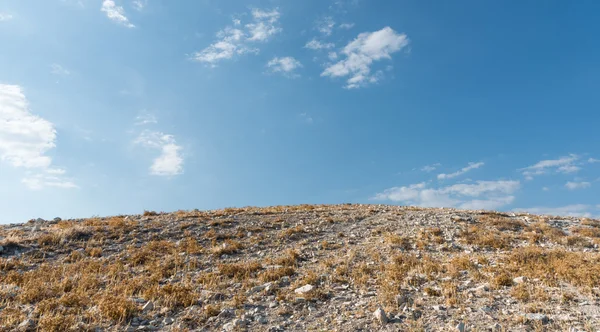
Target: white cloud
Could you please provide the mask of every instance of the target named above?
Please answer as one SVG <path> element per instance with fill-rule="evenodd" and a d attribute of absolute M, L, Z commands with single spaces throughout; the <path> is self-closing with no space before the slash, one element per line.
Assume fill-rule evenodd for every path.
<path fill-rule="evenodd" d="M 79 188 L 76 184 L 71 181 L 63 179 L 57 176 L 42 174 L 36 174 L 25 177 L 20 181 L 29 188 L 33 190 L 40 190 L 49 187 L 68 189 Z"/>
<path fill-rule="evenodd" d="M 387 200 L 410 205 L 415 205 L 427 207 L 455 207 L 467 209 L 496 209 L 514 202 L 514 193 L 520 189 L 520 181 L 500 181 L 478 181 L 472 184 L 458 184 L 450 186 L 438 188 L 429 188 L 426 183 L 420 183 L 407 186 L 389 188 L 376 195 L 373 199 L 380 200 Z"/>
<path fill-rule="evenodd" d="M 471 170 L 476 169 L 484 165 L 484 163 L 482 162 L 473 163 L 475 162 L 469 162 L 467 166 L 458 171 L 453 173 L 447 174 L 442 173 L 437 175 L 437 178 L 441 180 L 453 178 L 461 175 Z"/>
<path fill-rule="evenodd" d="M 13 17 L 13 15 L 6 13 L 4 13 L 0 12 L 0 22 L 5 21 L 11 20 Z"/>
<path fill-rule="evenodd" d="M 353 23 L 343 23 L 339 25 L 339 28 L 348 30 L 349 29 L 353 28 L 356 25 Z"/>
<path fill-rule="evenodd" d="M 244 28 L 236 28 L 229 26 L 218 32 L 216 41 L 201 51 L 192 54 L 191 59 L 195 61 L 202 62 L 214 67 L 221 61 L 231 59 L 238 55 L 246 54 L 250 53 L 257 54 L 260 50 L 252 45 L 257 42 L 266 42 L 274 35 L 282 31 L 278 24 L 280 15 L 277 9 L 270 11 L 265 11 L 258 9 L 253 9 L 252 14 L 253 22 L 245 25 Z M 241 26 L 241 19 L 233 19 L 234 26 Z"/>
<path fill-rule="evenodd" d="M 322 72 L 321 76 L 338 77 L 343 77 L 350 76 L 347 80 L 346 88 L 350 89 L 355 88 L 363 87 L 369 84 L 379 81 L 382 75 L 381 70 L 371 75 L 371 66 L 373 62 L 385 59 L 391 59 L 391 54 L 399 51 L 403 48 L 408 45 L 409 41 L 405 34 L 399 34 L 389 27 L 386 27 L 378 31 L 361 33 L 357 38 L 346 45 L 342 51 L 346 58 L 331 65 Z"/>
<path fill-rule="evenodd" d="M 324 43 L 319 41 L 315 39 L 310 40 L 312 41 L 307 42 L 305 46 L 303 47 L 314 50 L 329 49 L 330 49 L 336 46 L 335 45 L 334 43 Z"/>
<path fill-rule="evenodd" d="M 51 162 L 51 158 L 45 155 L 47 151 L 55 147 L 56 132 L 52 123 L 48 121 L 30 113 L 28 109 L 28 102 L 20 86 L 14 85 L 6 85 L 0 84 L 0 156 L 2 160 L 7 162 L 15 167 L 34 168 L 46 168 L 50 166 Z"/>
<path fill-rule="evenodd" d="M 151 124 L 155 124 L 157 123 L 157 119 L 154 115 L 144 112 L 141 113 L 141 114 L 136 117 L 136 120 L 134 124 L 137 126 Z"/>
<path fill-rule="evenodd" d="M 57 75 L 62 76 L 66 76 L 70 75 L 70 71 L 58 64 L 52 64 L 51 67 L 51 73 Z"/>
<path fill-rule="evenodd" d="M 40 189 L 48 186 L 68 188 L 76 187 L 71 181 L 66 181 L 59 176 L 65 174 L 64 169 L 51 168 L 52 160 L 46 153 L 56 147 L 56 131 L 52 123 L 38 116 L 31 114 L 29 110 L 29 105 L 21 87 L 17 85 L 8 85 L 0 84 L 0 161 L 6 162 L 14 167 L 28 169 L 29 175 L 21 181 L 33 189 Z"/>
<path fill-rule="evenodd" d="M 174 136 L 155 131 L 145 130 L 135 139 L 134 143 L 155 150 L 160 150 L 160 155 L 154 159 L 152 164 L 150 167 L 150 174 L 160 176 L 173 176 L 183 173 L 183 158 L 181 154 L 182 147 L 176 144 Z"/>
<path fill-rule="evenodd" d="M 143 10 L 146 6 L 147 4 L 147 0 L 134 0 L 132 3 L 132 5 L 134 9 L 139 11 Z"/>
<path fill-rule="evenodd" d="M 321 33 L 326 36 L 330 36 L 332 33 L 333 29 L 335 25 L 335 22 L 331 16 L 326 16 L 321 19 L 317 20 L 315 29 Z"/>
<path fill-rule="evenodd" d="M 435 164 L 423 166 L 420 170 L 424 172 L 431 172 L 437 169 L 437 168 L 442 165 L 439 163 L 435 163 Z"/>
<path fill-rule="evenodd" d="M 516 208 L 512 211 L 519 212 L 526 212 L 534 214 L 546 215 L 555 216 L 562 216 L 585 217 L 592 217 L 592 213 L 588 211 L 594 208 L 590 205 L 582 204 L 574 204 L 561 207 L 540 207 L 520 208 Z"/>
<path fill-rule="evenodd" d="M 522 173 L 527 179 L 531 179 L 535 176 L 539 175 L 546 174 L 552 171 L 560 173 L 572 173 L 582 169 L 574 164 L 579 160 L 579 156 L 574 154 L 570 154 L 572 155 L 560 157 L 559 159 L 548 160 L 544 160 L 540 161 L 533 165 L 520 169 Z"/>
<path fill-rule="evenodd" d="M 589 158 L 588 161 L 588 163 L 599 163 L 600 161 L 599 159 L 591 158 Z"/>
<path fill-rule="evenodd" d="M 255 21 L 246 25 L 247 30 L 248 28 L 249 36 L 248 40 L 253 41 L 259 41 L 263 42 L 268 40 L 272 36 L 278 33 L 282 30 L 277 24 L 280 14 L 276 8 L 271 11 L 265 11 L 258 9 L 252 9 L 252 15 Z"/>
<path fill-rule="evenodd" d="M 267 63 L 267 66 L 271 72 L 277 73 L 281 73 L 289 77 L 296 77 L 299 75 L 295 73 L 295 70 L 302 67 L 302 65 L 299 61 L 292 57 L 286 57 L 278 58 L 280 57 L 275 57 Z"/>
<path fill-rule="evenodd" d="M 129 19 L 125 16 L 125 12 L 122 6 L 116 5 L 115 1 L 111 0 L 104 0 L 101 7 L 101 11 L 104 12 L 109 19 L 117 23 L 129 28 L 133 28 L 136 26 L 129 22 Z"/>
<path fill-rule="evenodd" d="M 338 57 L 337 53 L 335 52 L 329 52 L 328 54 L 328 58 L 333 61 L 335 61 Z"/>
<path fill-rule="evenodd" d="M 542 190 L 544 191 L 548 191 L 551 190 L 547 187 L 543 187 Z"/>
<path fill-rule="evenodd" d="M 566 189 L 573 190 L 588 188 L 592 185 L 591 184 L 590 182 L 572 182 L 570 181 L 565 184 Z"/>

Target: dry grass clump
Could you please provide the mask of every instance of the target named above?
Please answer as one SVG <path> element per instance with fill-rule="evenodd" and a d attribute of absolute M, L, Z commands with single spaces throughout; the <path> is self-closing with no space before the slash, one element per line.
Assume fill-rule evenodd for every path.
<path fill-rule="evenodd" d="M 389 233 L 385 234 L 384 237 L 385 242 L 393 247 L 408 250 L 412 249 L 412 244 L 410 239 L 406 237 L 393 233 Z"/>
<path fill-rule="evenodd" d="M 600 238 L 600 228 L 582 227 L 575 227 L 570 229 L 572 232 L 581 236 L 596 238 Z"/>
<path fill-rule="evenodd" d="M 254 273 L 262 268 L 262 265 L 258 262 L 255 261 L 251 262 L 234 263 L 218 264 L 218 270 L 221 275 L 226 276 L 230 278 L 234 278 L 238 280 L 243 280 L 252 277 Z"/>
<path fill-rule="evenodd" d="M 215 246 L 211 249 L 211 252 L 216 256 L 220 256 L 224 254 L 230 255 L 236 253 L 243 248 L 243 246 L 241 242 L 233 240 L 227 239 L 227 240 L 219 245 Z"/>
<path fill-rule="evenodd" d="M 527 227 L 528 232 L 524 235 L 529 239 L 530 243 L 534 243 L 549 242 L 560 243 L 567 234 L 559 228 L 553 227 L 544 222 L 537 222 Z"/>
<path fill-rule="evenodd" d="M 189 236 L 180 241 L 179 246 L 179 250 L 191 255 L 195 255 L 200 254 L 204 252 L 204 248 L 201 246 L 197 240 Z"/>
<path fill-rule="evenodd" d="M 300 255 L 297 250 L 291 249 L 287 249 L 283 255 L 276 258 L 272 260 L 273 263 L 277 265 L 281 265 L 289 267 L 295 267 L 300 259 Z"/>
<path fill-rule="evenodd" d="M 295 271 L 296 270 L 292 267 L 288 266 L 283 266 L 285 267 L 269 268 L 259 274 L 258 277 L 262 282 L 269 282 L 276 281 L 280 279 L 285 276 L 290 276 L 294 275 Z"/>
<path fill-rule="evenodd" d="M 511 237 L 508 235 L 495 230 L 491 230 L 476 226 L 471 226 L 459 234 L 459 236 L 466 244 L 473 245 L 485 248 L 503 249 L 507 249 L 511 248 Z"/>
<path fill-rule="evenodd" d="M 515 232 L 523 230 L 526 226 L 526 224 L 519 220 L 515 220 L 504 216 L 500 214 L 491 213 L 489 214 L 485 214 L 479 218 L 479 221 L 487 226 L 489 225 L 497 230 L 502 232 L 507 231 L 511 231 Z"/>
<path fill-rule="evenodd" d="M 434 227 L 430 228 L 427 228 L 418 232 L 417 239 L 417 248 L 421 249 L 425 249 L 428 245 L 433 243 L 436 244 L 441 244 L 445 242 L 445 239 L 443 238 L 443 234 L 442 230 L 438 227 Z"/>
<path fill-rule="evenodd" d="M 306 233 L 304 229 L 301 225 L 296 225 L 298 226 L 288 228 L 283 231 L 279 233 L 279 238 L 286 239 L 295 239 L 298 235 Z"/>
<path fill-rule="evenodd" d="M 509 273 L 505 272 L 500 272 L 492 277 L 490 281 L 490 285 L 495 288 L 498 289 L 504 287 L 512 286 L 513 284 L 513 279 Z"/>
<path fill-rule="evenodd" d="M 104 318 L 119 322 L 122 322 L 132 317 L 138 310 L 136 306 L 132 301 L 121 296 L 111 295 L 106 295 L 101 298 L 98 302 L 98 307 L 100 315 Z"/>
<path fill-rule="evenodd" d="M 519 248 L 503 258 L 504 268 L 509 271 L 514 275 L 522 275 L 531 278 L 538 278 L 544 280 L 546 283 L 555 284 L 559 281 L 567 282 L 576 286 L 597 287 L 600 285 L 600 257 L 598 253 L 570 252 L 563 249 L 557 249 L 547 250 L 537 247 L 526 247 Z"/>

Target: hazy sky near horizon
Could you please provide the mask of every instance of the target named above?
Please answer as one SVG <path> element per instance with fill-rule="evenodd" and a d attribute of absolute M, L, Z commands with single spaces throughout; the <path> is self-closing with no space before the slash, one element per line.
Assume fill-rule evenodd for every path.
<path fill-rule="evenodd" d="M 272 0 L 260 1 L 74 0 L 0 0 L 0 223 L 22 222 L 31 218 L 78 217 L 175 210 L 310 203 L 372 203 L 451 207 L 600 217 L 600 46 L 598 42 L 600 1 L 460 1 Z"/>

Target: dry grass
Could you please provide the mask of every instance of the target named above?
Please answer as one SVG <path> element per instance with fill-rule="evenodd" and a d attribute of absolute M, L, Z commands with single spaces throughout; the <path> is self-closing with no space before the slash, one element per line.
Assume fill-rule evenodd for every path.
<path fill-rule="evenodd" d="M 444 224 L 437 219 L 428 225 L 440 226 L 404 229 L 401 218 L 421 208 L 370 207 L 359 209 L 349 205 L 337 206 L 335 215 L 328 206 L 304 205 L 266 208 L 231 208 L 215 211 L 179 211 L 171 215 L 146 211 L 145 218 L 120 216 L 43 224 L 40 231 L 2 230 L 4 253 L 0 263 L 0 330 L 13 330 L 30 314 L 25 308 L 32 308 L 31 316 L 40 331 L 124 330 L 133 317 L 151 319 L 167 313 L 176 317 L 183 330 L 216 329 L 213 318 L 224 308 L 244 309 L 270 296 L 280 300 L 280 314 L 302 317 L 307 306 L 321 308 L 336 305 L 334 317 L 355 321 L 365 318 L 370 323 L 375 305 L 382 305 L 388 312 L 407 316 L 393 328 L 409 331 L 431 329 L 429 307 L 445 303 L 449 319 L 470 317 L 468 297 L 476 296 L 487 305 L 509 295 L 526 311 L 541 312 L 557 305 L 571 306 L 583 298 L 597 297 L 600 292 L 600 257 L 594 245 L 600 238 L 600 222 L 586 218 L 565 232 L 544 219 L 532 224 L 497 213 L 475 214 L 477 222 Z M 134 297 L 155 302 L 156 309 L 148 313 L 140 312 L 143 304 L 134 302 Z M 339 292 L 358 295 L 344 302 L 332 299 Z M 521 327 L 501 322 L 513 331 L 534 327 L 524 319 Z M 294 289 L 308 284 L 316 288 L 305 294 L 295 294 Z M 268 290 L 253 292 L 251 288 L 270 282 Z M 526 282 L 513 284 L 513 277 L 526 276 Z M 474 288 L 486 283 L 490 287 L 481 293 Z M 346 302 L 355 310 L 350 313 L 341 303 Z M 494 317 L 506 319 L 498 309 Z M 378 213 L 387 213 L 380 218 L 371 218 Z M 373 325 L 366 325 L 365 330 L 374 330 Z M 366 307 L 355 307 L 365 301 Z"/>

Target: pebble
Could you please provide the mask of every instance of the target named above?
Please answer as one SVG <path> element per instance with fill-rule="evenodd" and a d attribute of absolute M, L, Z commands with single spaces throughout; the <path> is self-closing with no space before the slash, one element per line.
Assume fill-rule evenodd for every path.
<path fill-rule="evenodd" d="M 545 324 L 549 322 L 549 318 L 546 315 L 537 313 L 528 313 L 526 316 L 526 318 L 530 320 L 542 322 L 540 323 Z"/>
<path fill-rule="evenodd" d="M 163 322 L 165 325 L 169 325 L 173 323 L 174 321 L 174 319 L 170 317 L 166 317 L 163 321 Z"/>
<path fill-rule="evenodd" d="M 145 314 L 146 313 L 153 310 L 154 309 L 154 305 L 152 301 L 149 301 L 143 306 L 142 310 Z"/>
<path fill-rule="evenodd" d="M 375 310 L 374 314 L 373 314 L 375 318 L 379 323 L 383 325 L 387 324 L 388 320 L 388 319 L 385 312 L 382 308 L 377 308 L 379 309 Z"/>
<path fill-rule="evenodd" d="M 314 288 L 315 287 L 309 284 L 308 284 L 294 290 L 295 293 L 298 294 L 304 294 L 313 290 Z"/>
<path fill-rule="evenodd" d="M 455 327 L 455 331 L 456 330 L 460 332 L 464 332 L 465 330 L 465 324 L 463 322 L 459 322 Z"/>
<path fill-rule="evenodd" d="M 517 277 L 513 279 L 513 282 L 519 284 L 527 281 L 527 277 L 523 276 L 519 276 L 521 277 Z"/>

